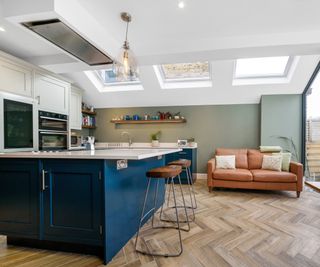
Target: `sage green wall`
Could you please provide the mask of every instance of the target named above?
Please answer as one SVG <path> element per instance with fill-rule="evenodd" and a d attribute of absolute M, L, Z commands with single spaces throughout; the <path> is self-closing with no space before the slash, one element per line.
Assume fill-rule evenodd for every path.
<path fill-rule="evenodd" d="M 205 106 L 164 107 L 134 108 L 97 109 L 97 128 L 94 134 L 99 142 L 114 142 L 125 141 L 128 139 L 121 139 L 120 135 L 122 131 L 127 131 L 131 133 L 134 142 L 150 142 L 150 134 L 155 132 L 161 129 L 162 134 L 160 140 L 162 142 L 175 142 L 179 139 L 194 137 L 198 145 L 198 172 L 202 173 L 206 172 L 206 163 L 213 155 L 215 148 L 220 147 L 240 148 L 247 147 L 255 148 L 259 146 L 260 142 L 260 104 L 249 104 L 247 105 L 227 105 Z M 171 113 L 180 112 L 187 119 L 187 123 L 179 124 L 153 124 L 131 125 L 119 125 L 117 126 L 109 121 L 115 116 L 140 114 L 155 114 L 159 111 L 163 112 L 170 111 Z"/>
<path fill-rule="evenodd" d="M 297 149 L 299 157 L 299 162 L 301 159 L 301 153 L 302 131 L 302 95 L 267 95 L 261 97 L 261 145 L 279 145 L 286 149 L 290 149 L 290 144 L 288 141 L 275 137 L 278 136 L 282 136 L 292 138 Z"/>

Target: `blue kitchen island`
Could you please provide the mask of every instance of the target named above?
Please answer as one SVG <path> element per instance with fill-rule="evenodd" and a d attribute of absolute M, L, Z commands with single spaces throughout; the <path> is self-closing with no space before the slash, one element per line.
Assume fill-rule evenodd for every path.
<path fill-rule="evenodd" d="M 138 226 L 141 209 L 147 182 L 145 175 L 146 170 L 165 165 L 165 155 L 182 151 L 180 149 L 109 149 L 107 150 L 85 151 L 69 151 L 56 153 L 42 152 L 28 152 L 0 154 L 0 233 L 7 236 L 8 243 L 36 247 L 98 254 L 102 256 L 106 265 L 116 254 L 136 233 Z M 162 204 L 164 195 L 164 183 L 162 180 L 158 203 Z M 154 200 L 150 198 L 147 203 L 151 209 Z"/>

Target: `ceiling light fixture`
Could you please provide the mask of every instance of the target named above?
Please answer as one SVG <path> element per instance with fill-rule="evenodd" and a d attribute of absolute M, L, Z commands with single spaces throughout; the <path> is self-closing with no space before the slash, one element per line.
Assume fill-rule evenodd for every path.
<path fill-rule="evenodd" d="M 128 81 L 136 79 L 138 76 L 138 71 L 135 57 L 133 53 L 130 49 L 128 40 L 127 38 L 128 34 L 129 22 L 131 22 L 132 18 L 130 14 L 126 12 L 121 12 L 120 16 L 123 21 L 127 23 L 126 27 L 125 40 L 118 57 L 114 65 L 114 71 L 117 78 L 117 79 L 122 80 L 128 80 Z"/>
<path fill-rule="evenodd" d="M 0 32 L 5 32 L 6 31 L 5 28 L 4 29 L 1 25 L 0 28 Z"/>
<path fill-rule="evenodd" d="M 185 5 L 184 1 L 179 1 L 178 6 L 181 10 L 182 9 L 186 6 Z"/>

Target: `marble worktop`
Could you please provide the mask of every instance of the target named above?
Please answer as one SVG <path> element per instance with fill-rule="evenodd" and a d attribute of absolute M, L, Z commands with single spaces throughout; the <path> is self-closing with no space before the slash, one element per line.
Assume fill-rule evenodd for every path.
<path fill-rule="evenodd" d="M 185 149 L 193 149 L 197 148 L 197 143 L 193 143 L 193 145 L 180 146 L 179 147 L 177 143 L 167 143 L 161 142 L 158 147 L 152 147 L 152 145 L 149 141 L 149 143 L 136 142 L 132 143 L 129 147 L 129 142 L 98 142 L 94 144 L 97 149 L 104 148 L 125 148 L 136 149 L 134 148 L 143 149 L 174 149 L 178 148 Z"/>
<path fill-rule="evenodd" d="M 66 151 L 65 151 L 61 151 L 53 152 L 55 151 L 47 152 L 43 151 L 21 152 L 0 153 L 0 158 L 39 158 L 62 159 L 106 159 L 106 160 L 110 159 L 112 160 L 117 159 L 136 160 L 140 160 L 178 152 L 183 150 L 179 148 L 147 148 L 115 148 L 101 149 L 101 148 L 94 150 Z"/>

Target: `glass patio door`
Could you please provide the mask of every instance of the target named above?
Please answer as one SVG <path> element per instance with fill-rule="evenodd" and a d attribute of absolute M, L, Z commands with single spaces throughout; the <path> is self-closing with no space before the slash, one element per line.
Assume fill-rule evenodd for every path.
<path fill-rule="evenodd" d="M 306 93 L 306 115 L 305 152 L 305 174 L 306 180 L 313 181 L 320 181 L 320 72 L 317 73 L 308 89 Z"/>

